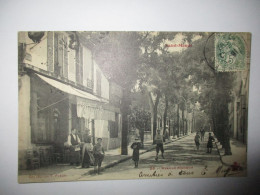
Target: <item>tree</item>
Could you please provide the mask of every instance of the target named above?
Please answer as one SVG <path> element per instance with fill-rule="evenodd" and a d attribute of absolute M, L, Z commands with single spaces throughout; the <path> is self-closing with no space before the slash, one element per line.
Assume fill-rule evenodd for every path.
<path fill-rule="evenodd" d="M 90 32 L 88 37 L 88 41 L 93 42 L 94 57 L 97 62 L 100 66 L 107 77 L 109 79 L 115 82 L 121 86 L 123 90 L 123 96 L 121 105 L 122 119 L 122 149 L 121 153 L 126 156 L 128 152 L 127 149 L 128 125 L 128 117 L 130 113 L 131 98 L 131 89 L 135 86 L 137 78 L 136 70 L 140 63 L 140 35 L 136 32 L 108 32 L 110 33 L 102 32 Z"/>
<path fill-rule="evenodd" d="M 150 112 L 139 107 L 136 106 L 131 109 L 131 113 L 129 118 L 130 126 L 134 128 L 137 128 L 140 132 L 140 136 L 142 144 L 143 147 L 144 137 L 144 132 L 148 130 L 150 130 L 151 117 L 151 113 Z"/>
<path fill-rule="evenodd" d="M 143 62 L 139 68 L 138 72 L 139 74 L 139 81 L 140 79 L 139 85 L 142 90 L 147 90 L 150 96 L 151 108 L 153 116 L 153 137 L 155 136 L 157 127 L 157 123 L 158 107 L 160 100 L 164 99 L 165 104 L 164 109 L 163 119 L 164 123 L 164 131 L 165 133 L 166 122 L 168 111 L 169 103 L 171 88 L 173 87 L 171 82 L 173 77 L 176 78 L 171 74 L 173 73 L 172 68 L 173 62 L 170 53 L 165 46 L 166 40 L 173 40 L 177 33 L 160 32 L 158 33 L 151 32 L 147 32 L 142 34 L 143 38 L 142 46 L 143 50 Z"/>
<path fill-rule="evenodd" d="M 192 48 L 182 53 L 186 56 L 185 60 L 190 62 L 189 71 L 191 75 L 191 81 L 196 88 L 199 89 L 198 100 L 200 104 L 200 110 L 203 110 L 211 118 L 213 130 L 215 134 L 225 149 L 225 154 L 228 155 L 232 154 L 230 148 L 229 121 L 228 108 L 228 104 L 231 100 L 231 92 L 234 86 L 233 82 L 234 80 L 234 74 L 230 72 L 216 72 L 214 68 L 215 64 L 214 53 L 214 34 L 205 33 L 201 34 L 201 38 L 194 43 Z"/>

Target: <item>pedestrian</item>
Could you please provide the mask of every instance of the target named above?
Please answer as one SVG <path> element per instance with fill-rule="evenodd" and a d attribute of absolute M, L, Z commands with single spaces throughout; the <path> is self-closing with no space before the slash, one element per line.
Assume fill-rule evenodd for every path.
<path fill-rule="evenodd" d="M 200 139 L 199 132 L 197 132 L 194 139 L 197 150 L 199 150 L 200 143 Z"/>
<path fill-rule="evenodd" d="M 83 141 L 84 143 L 82 149 L 82 168 L 89 168 L 91 164 L 93 167 L 94 162 L 93 149 L 93 147 L 90 134 L 90 130 L 88 129 L 86 129 L 85 134 L 83 136 Z"/>
<path fill-rule="evenodd" d="M 135 128 L 135 138 L 140 138 L 140 130 L 137 128 Z"/>
<path fill-rule="evenodd" d="M 212 151 L 213 145 L 213 141 L 215 141 L 214 137 L 210 134 L 212 133 L 209 133 L 209 136 L 207 146 L 207 153 L 211 153 Z"/>
<path fill-rule="evenodd" d="M 157 131 L 157 135 L 156 133 L 154 140 L 156 144 L 156 156 L 155 160 L 157 161 L 158 160 L 158 156 L 160 149 L 161 151 L 162 157 L 164 160 L 164 155 L 163 140 L 163 136 L 159 133 L 161 132 L 159 128 Z"/>
<path fill-rule="evenodd" d="M 98 143 L 94 146 L 93 150 L 94 158 L 94 173 L 101 174 L 100 171 L 101 173 L 101 168 L 102 162 L 104 158 L 105 154 L 104 149 L 102 145 L 102 138 L 98 138 L 97 141 Z"/>
<path fill-rule="evenodd" d="M 77 134 L 76 135 L 77 131 L 75 128 L 72 128 L 71 134 L 69 134 L 68 138 L 68 142 L 70 153 L 70 165 L 76 164 L 76 166 L 79 166 L 80 162 L 80 144 L 81 142 Z"/>
<path fill-rule="evenodd" d="M 131 147 L 133 150 L 132 160 L 133 160 L 135 164 L 135 168 L 138 168 L 139 158 L 139 151 L 141 147 L 140 139 L 139 138 L 135 138 L 135 142 L 131 145 Z"/>
<path fill-rule="evenodd" d="M 202 128 L 201 133 L 201 141 L 205 141 L 204 140 L 205 131 L 204 128 Z"/>
<path fill-rule="evenodd" d="M 169 139 L 169 127 L 167 125 L 165 128 L 164 139 L 170 140 Z"/>

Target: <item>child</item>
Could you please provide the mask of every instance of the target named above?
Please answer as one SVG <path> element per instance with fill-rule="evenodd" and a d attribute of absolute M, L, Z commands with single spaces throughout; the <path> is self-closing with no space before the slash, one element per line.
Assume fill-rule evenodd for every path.
<path fill-rule="evenodd" d="M 135 138 L 135 142 L 131 145 L 132 150 L 133 148 L 133 153 L 132 160 L 133 160 L 135 164 L 135 168 L 138 168 L 139 156 L 139 150 L 141 146 L 141 144 L 139 140 L 139 138 Z"/>
<path fill-rule="evenodd" d="M 207 146 L 207 153 L 211 153 L 212 151 L 213 145 L 213 141 L 215 141 L 214 137 L 210 134 L 212 133 L 209 133 L 209 136 Z"/>
<path fill-rule="evenodd" d="M 161 151 L 162 157 L 164 160 L 164 156 L 163 153 L 164 155 L 163 140 L 163 136 L 159 133 L 161 132 L 159 128 L 157 131 L 157 133 L 154 139 L 154 140 L 156 144 L 156 156 L 155 160 L 157 161 L 158 160 L 158 156 L 160 149 Z"/>
<path fill-rule="evenodd" d="M 94 146 L 93 150 L 94 158 L 94 173 L 100 174 L 101 169 L 101 165 L 105 155 L 104 149 L 102 145 L 102 138 L 98 138 L 97 141 L 98 143 Z M 97 168 L 98 165 L 98 170 Z"/>
<path fill-rule="evenodd" d="M 197 149 L 198 150 L 199 150 L 200 140 L 199 132 L 197 132 L 194 139 Z"/>

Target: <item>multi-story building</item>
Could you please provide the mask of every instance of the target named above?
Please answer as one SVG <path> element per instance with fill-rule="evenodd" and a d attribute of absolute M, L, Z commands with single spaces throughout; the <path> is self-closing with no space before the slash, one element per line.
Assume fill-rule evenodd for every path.
<path fill-rule="evenodd" d="M 233 99 L 231 103 L 229 103 L 229 123 L 230 133 L 231 137 L 240 141 L 244 143 L 247 143 L 248 121 L 247 122 L 248 114 L 248 103 L 247 105 L 248 99 L 248 92 L 249 78 L 248 73 L 250 72 L 244 71 L 246 72 L 237 73 L 236 89 L 233 92 Z"/>
<path fill-rule="evenodd" d="M 246 67 L 245 71 L 237 72 L 236 72 L 235 76 L 236 74 L 235 86 L 233 92 L 233 98 L 231 102 L 230 104 L 229 102 L 229 126 L 230 136 L 246 144 L 247 144 L 248 124 L 248 106 L 249 84 L 250 62 L 250 49 L 251 45 L 247 43 L 246 48 L 247 53 L 246 64 L 245 68 Z M 242 38 L 248 43 L 251 43 L 251 37 L 249 33 Z"/>
<path fill-rule="evenodd" d="M 110 88 L 111 84 L 97 64 L 92 53 L 92 43 L 87 41 L 79 32 L 19 32 L 18 36 L 19 52 L 19 153 L 19 168 L 25 168 L 27 150 L 32 149 L 37 150 L 46 148 L 54 153 L 62 152 L 72 128 L 76 128 L 80 134 L 87 128 L 91 130 L 91 134 L 93 138 L 93 143 L 99 137 L 103 138 L 103 142 L 106 149 L 119 147 L 121 143 L 121 114 L 119 104 L 112 103 Z M 122 89 L 118 87 L 119 92 Z"/>

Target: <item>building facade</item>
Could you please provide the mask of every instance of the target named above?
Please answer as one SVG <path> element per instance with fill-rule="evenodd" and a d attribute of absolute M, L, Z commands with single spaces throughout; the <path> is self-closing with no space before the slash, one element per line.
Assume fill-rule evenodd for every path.
<path fill-rule="evenodd" d="M 109 149 L 120 147 L 121 143 L 121 133 L 122 127 L 120 105 L 112 103 L 115 101 L 110 91 L 111 85 L 109 81 L 105 76 L 93 57 L 91 44 L 83 40 L 82 35 L 78 32 L 19 32 L 18 38 L 19 56 L 19 69 L 18 73 L 19 85 L 19 169 L 26 168 L 26 154 L 28 150 L 43 150 L 53 154 L 59 153 L 64 154 L 67 138 L 73 128 L 77 128 L 80 138 L 86 129 L 90 129 L 91 134 L 94 144 L 98 137 L 103 138 L 104 148 Z"/>
<path fill-rule="evenodd" d="M 236 89 L 233 92 L 233 99 L 231 103 L 229 103 L 229 121 L 230 133 L 231 137 L 240 141 L 244 143 L 247 143 L 248 123 L 248 103 L 247 105 L 248 99 L 248 92 L 249 80 L 248 73 L 250 72 L 240 72 L 242 73 L 237 73 Z"/>

